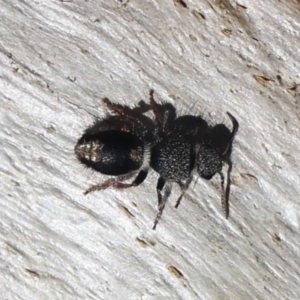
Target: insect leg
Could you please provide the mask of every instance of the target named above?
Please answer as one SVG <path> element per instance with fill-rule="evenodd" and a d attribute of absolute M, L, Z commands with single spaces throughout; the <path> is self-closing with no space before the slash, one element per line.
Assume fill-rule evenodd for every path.
<path fill-rule="evenodd" d="M 175 208 L 178 208 L 179 204 L 180 204 L 181 200 L 185 194 L 192 180 L 192 178 L 188 178 L 190 179 L 187 179 L 185 183 L 181 182 L 179 182 L 179 185 L 181 189 L 181 193 L 182 192 L 178 199 L 176 203 Z"/>
<path fill-rule="evenodd" d="M 124 183 L 119 181 L 123 180 L 128 179 L 128 178 L 124 178 L 124 176 L 115 178 L 109 179 L 102 183 L 95 185 L 94 185 L 87 189 L 84 193 L 85 196 L 89 193 L 105 189 L 112 187 L 118 189 L 124 189 L 139 185 L 146 179 L 148 172 L 148 170 L 141 170 L 133 181 L 132 183 Z M 132 176 L 131 174 L 129 178 L 133 177 Z"/>
<path fill-rule="evenodd" d="M 171 192 L 171 187 L 169 183 L 168 182 L 165 186 L 165 180 L 161 177 L 160 177 L 157 184 L 158 202 L 158 212 L 154 222 L 154 225 L 152 229 L 155 230 L 158 223 L 161 218 L 163 211 L 165 207 L 166 202 Z M 164 189 L 164 193 L 163 196 L 162 196 L 161 192 L 163 188 Z"/>
<path fill-rule="evenodd" d="M 225 214 L 226 219 L 228 218 L 229 214 L 229 192 L 227 196 L 228 182 L 229 179 L 227 177 L 227 181 L 226 192 L 224 189 L 224 176 L 222 172 L 220 170 L 219 174 L 221 178 L 221 189 L 222 187 L 221 202 L 222 208 Z"/>

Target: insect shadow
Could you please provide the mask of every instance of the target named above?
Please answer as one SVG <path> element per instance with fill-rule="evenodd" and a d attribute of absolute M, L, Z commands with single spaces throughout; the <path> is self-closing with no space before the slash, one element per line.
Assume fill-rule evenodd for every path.
<path fill-rule="evenodd" d="M 154 222 L 153 230 L 155 229 L 161 217 L 168 198 L 170 196 L 173 182 L 177 183 L 181 189 L 181 193 L 174 207 L 178 207 L 195 174 L 209 181 L 216 173 L 220 174 L 222 191 L 221 203 L 227 219 L 229 214 L 230 175 L 232 168 L 231 156 L 233 140 L 238 130 L 238 122 L 228 111 L 227 114 L 232 121 L 233 127 L 231 131 L 223 124 L 211 126 L 200 116 L 186 115 L 178 117 L 176 109 L 171 103 L 164 103 L 160 104 L 155 101 L 153 95 L 154 91 L 150 90 L 150 105 L 141 100 L 138 106 L 131 108 L 129 106 L 113 103 L 108 99 L 104 97 L 103 102 L 111 112 L 105 118 L 96 121 L 91 127 L 87 128 L 75 147 L 75 153 L 80 162 L 93 169 L 106 175 L 116 176 L 98 184 L 90 187 L 85 194 L 110 187 L 122 189 L 139 185 L 146 179 L 149 169 L 152 168 L 160 175 L 156 186 L 158 199 L 158 212 Z M 224 186 L 223 163 L 228 164 L 226 189 Z M 154 119 L 144 114 L 151 111 L 154 115 Z M 129 183 L 122 182 L 134 177 L 133 181 Z"/>

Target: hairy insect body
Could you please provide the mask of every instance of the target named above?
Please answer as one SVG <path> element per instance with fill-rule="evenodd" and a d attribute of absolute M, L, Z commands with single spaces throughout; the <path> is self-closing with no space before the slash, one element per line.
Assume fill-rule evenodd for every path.
<path fill-rule="evenodd" d="M 153 229 L 155 229 L 161 217 L 167 200 L 171 192 L 172 182 L 176 182 L 182 191 L 174 207 L 178 207 L 193 178 L 193 174 L 197 172 L 200 177 L 209 180 L 217 173 L 221 176 L 222 196 L 222 206 L 227 219 L 229 212 L 230 173 L 232 168 L 230 159 L 232 144 L 233 140 L 238 129 L 238 123 L 234 117 L 229 113 L 227 113 L 233 124 L 232 133 L 224 124 L 218 124 L 214 126 L 209 126 L 206 121 L 199 116 L 188 115 L 177 117 L 176 110 L 167 106 L 160 105 L 156 103 L 153 97 L 153 92 L 150 92 L 150 104 L 154 112 L 158 129 L 159 142 L 152 149 L 151 162 L 151 166 L 160 176 L 157 183 L 158 205 L 158 213 L 154 223 Z M 226 190 L 224 190 L 224 176 L 222 172 L 223 162 L 226 162 L 229 166 L 227 176 L 227 183 Z"/>
<path fill-rule="evenodd" d="M 75 153 L 79 161 L 85 165 L 105 175 L 115 176 L 115 178 L 111 178 L 101 183 L 90 187 L 85 194 L 110 187 L 121 189 L 127 188 L 138 185 L 143 182 L 147 175 L 150 164 L 150 148 L 155 140 L 155 123 L 149 118 L 143 114 L 151 108 L 142 101 L 141 101 L 137 107 L 131 108 L 127 106 L 113 103 L 108 99 L 104 97 L 103 102 L 112 113 L 104 118 L 96 121 L 95 124 L 87 128 L 75 147 Z M 130 183 L 124 183 L 125 180 L 135 176 L 135 179 Z"/>
<path fill-rule="evenodd" d="M 203 144 L 201 143 L 196 145 L 196 157 L 197 155 L 196 168 L 197 172 L 201 178 L 205 178 L 203 179 L 209 180 L 217 173 L 221 172 L 222 168 L 222 161 L 216 150 L 209 144 Z"/>
<path fill-rule="evenodd" d="M 168 178 L 169 181 L 179 182 L 189 177 L 191 172 L 193 168 L 194 156 L 192 145 L 185 143 L 185 139 L 173 137 L 168 137 L 168 139 L 164 139 L 159 143 L 154 146 L 151 151 L 151 167 L 164 178 Z M 178 159 L 180 159 L 180 164 L 178 160 Z"/>
<path fill-rule="evenodd" d="M 183 116 L 176 118 L 176 113 L 169 114 L 168 120 L 164 120 L 165 124 L 163 128 L 159 128 L 159 133 L 160 139 L 158 143 L 154 145 L 151 151 L 151 167 L 163 177 L 167 180 L 179 183 L 191 177 L 191 173 L 194 168 L 195 158 L 195 146 L 194 144 L 198 137 L 205 132 L 207 128 L 207 124 L 201 117 L 193 116 Z M 158 105 L 156 102 L 154 106 Z"/>
<path fill-rule="evenodd" d="M 91 162 L 95 163 L 100 161 L 101 159 L 101 155 L 102 149 L 104 145 L 99 140 L 95 140 L 85 141 L 85 140 L 75 146 L 75 153 L 78 159 L 82 161 L 83 162 Z"/>
<path fill-rule="evenodd" d="M 232 167 L 230 158 L 233 140 L 238 129 L 238 122 L 231 114 L 227 113 L 233 124 L 231 132 L 224 124 L 218 124 L 214 126 L 209 126 L 206 121 L 199 116 L 186 115 L 178 117 L 175 107 L 169 103 L 158 104 L 153 97 L 153 90 L 150 90 L 150 106 L 141 101 L 138 106 L 131 108 L 127 106 L 113 103 L 106 98 L 102 100 L 112 114 L 97 122 L 86 130 L 75 147 L 75 153 L 78 159 L 87 166 L 103 174 L 115 176 L 99 184 L 90 187 L 84 194 L 110 187 L 118 189 L 123 189 L 139 185 L 144 181 L 151 166 L 160 176 L 157 182 L 158 212 L 152 229 L 155 229 L 161 217 L 174 182 L 178 184 L 182 191 L 174 207 L 178 207 L 189 186 L 193 179 L 193 175 L 197 174 L 202 178 L 209 180 L 216 174 L 220 174 L 222 191 L 222 205 L 227 219 L 229 212 L 230 174 Z M 227 181 L 226 191 L 224 187 L 224 177 L 222 170 L 224 162 L 228 164 Z M 154 120 L 144 114 L 151 110 L 154 115 Z M 134 177 L 132 183 L 125 183 L 124 180 Z"/>
<path fill-rule="evenodd" d="M 144 158 L 143 156 L 144 150 L 144 146 L 143 141 L 131 133 L 114 130 L 110 130 L 91 135 L 83 135 L 75 148 L 75 152 L 79 160 L 86 165 L 103 174 L 116 176 L 125 174 L 137 170 L 142 166 Z"/>

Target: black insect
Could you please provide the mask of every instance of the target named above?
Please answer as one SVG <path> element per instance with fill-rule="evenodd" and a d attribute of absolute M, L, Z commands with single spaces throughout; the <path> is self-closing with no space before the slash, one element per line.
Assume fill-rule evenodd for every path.
<path fill-rule="evenodd" d="M 151 156 L 150 165 L 160 176 L 157 183 L 158 205 L 159 211 L 154 223 L 153 229 L 155 229 L 157 224 L 161 217 L 167 200 L 171 192 L 172 182 L 176 182 L 181 187 L 181 193 L 175 205 L 176 209 L 193 179 L 193 175 L 196 173 L 203 178 L 209 180 L 217 173 L 221 176 L 222 196 L 222 206 L 228 219 L 229 211 L 230 174 L 232 169 L 231 154 L 233 140 L 238 130 L 238 122 L 228 111 L 227 113 L 233 124 L 233 128 L 231 132 L 224 124 L 218 124 L 214 126 L 209 126 L 206 121 L 199 116 L 188 115 L 177 117 L 175 108 L 167 108 L 157 104 L 153 98 L 153 91 L 150 98 L 150 105 L 154 112 L 158 128 L 157 141 L 151 149 Z M 227 183 L 225 191 L 224 189 L 224 176 L 222 172 L 223 162 L 228 163 Z"/>
<path fill-rule="evenodd" d="M 115 178 L 111 178 L 102 183 L 90 187 L 84 194 L 112 187 L 119 189 L 127 188 L 141 184 L 147 175 L 150 164 L 151 146 L 155 140 L 155 123 L 149 118 L 143 114 L 149 110 L 150 106 L 141 101 L 139 105 L 133 108 L 123 105 L 112 103 L 109 99 L 105 98 L 102 100 L 111 112 L 111 114 L 102 119 L 96 121 L 91 127 L 87 128 L 82 136 L 78 141 L 75 147 L 75 153 L 79 161 L 91 168 L 103 174 L 108 175 L 116 176 Z M 124 183 L 124 181 L 137 175 L 131 183 Z"/>
<path fill-rule="evenodd" d="M 231 133 L 225 125 L 221 124 L 210 126 L 199 116 L 186 115 L 178 117 L 175 107 L 169 103 L 159 104 L 153 99 L 153 90 L 150 90 L 150 106 L 141 101 L 139 106 L 133 108 L 123 105 L 115 104 L 106 98 L 102 100 L 110 110 L 112 114 L 101 120 L 97 121 L 94 125 L 87 129 L 75 147 L 76 156 L 84 164 L 103 174 L 117 176 L 102 183 L 90 187 L 84 194 L 112 187 L 119 189 L 127 188 L 141 184 L 147 176 L 149 168 L 152 167 L 160 176 L 157 183 L 158 205 L 159 210 L 153 226 L 154 230 L 161 217 L 167 200 L 171 192 L 172 182 L 179 184 L 182 192 L 176 203 L 176 209 L 192 181 L 194 173 L 198 173 L 201 178 L 210 179 L 217 173 L 221 175 L 222 195 L 222 204 L 227 219 L 229 212 L 228 200 L 230 189 L 230 174 L 232 166 L 230 159 L 233 139 L 238 129 L 238 122 L 231 114 L 227 113 L 234 125 Z M 228 164 L 227 183 L 226 190 L 224 190 L 224 176 L 222 172 L 223 161 Z M 151 110 L 154 114 L 154 120 L 144 114 Z M 124 183 L 125 179 L 129 179 L 136 175 L 135 179 L 130 183 Z"/>

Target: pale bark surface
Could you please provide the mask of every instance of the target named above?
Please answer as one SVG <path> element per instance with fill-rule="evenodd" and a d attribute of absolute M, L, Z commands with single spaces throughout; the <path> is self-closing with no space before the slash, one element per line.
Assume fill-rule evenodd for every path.
<path fill-rule="evenodd" d="M 0 244 L 0 299 L 148 299 L 237 299 L 300 299 L 299 277 L 300 273 L 300 187 L 299 183 L 300 157 L 299 129 L 300 125 L 300 5 L 299 1 L 258 0 L 254 1 L 185 1 L 187 8 L 175 1 L 78 1 L 0 0 L 0 127 L 1 159 Z M 103 116 L 105 112 L 101 99 L 107 97 L 114 101 L 134 105 L 141 99 L 147 100 L 150 87 L 154 89 L 156 100 L 172 102 L 181 113 L 202 113 L 211 123 L 222 122 L 230 126 L 226 111 L 230 112 L 239 120 L 240 128 L 234 144 L 230 215 L 229 221 L 223 217 L 220 200 L 220 181 L 218 175 L 211 181 L 200 180 L 192 184 L 178 209 L 173 208 L 180 191 L 174 188 L 156 232 L 151 230 L 157 210 L 156 182 L 158 177 L 153 170 L 143 185 L 122 192 L 110 189 L 86 196 L 82 194 L 89 185 L 103 181 L 106 177 L 86 169 L 76 161 L 73 149 L 83 130 L 93 122 L 94 116 Z"/>

